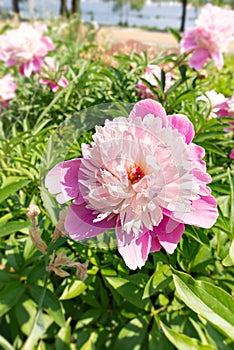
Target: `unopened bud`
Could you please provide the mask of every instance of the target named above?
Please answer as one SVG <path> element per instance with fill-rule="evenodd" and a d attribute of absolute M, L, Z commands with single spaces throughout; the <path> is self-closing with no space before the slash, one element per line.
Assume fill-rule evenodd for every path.
<path fill-rule="evenodd" d="M 67 235 L 64 228 L 64 223 L 67 211 L 65 210 L 61 210 L 59 214 L 59 220 L 56 226 L 53 235 L 52 240 L 53 244 L 58 238 L 62 237 L 66 237 Z"/>
<path fill-rule="evenodd" d="M 38 206 L 33 204 L 30 204 L 26 211 L 27 217 L 32 220 L 34 218 L 40 214 L 40 210 Z"/>

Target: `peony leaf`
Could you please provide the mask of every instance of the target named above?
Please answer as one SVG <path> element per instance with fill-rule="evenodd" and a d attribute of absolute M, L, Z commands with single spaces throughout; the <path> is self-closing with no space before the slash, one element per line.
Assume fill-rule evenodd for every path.
<path fill-rule="evenodd" d="M 201 343 L 198 339 L 192 338 L 184 334 L 179 333 L 176 331 L 168 327 L 161 322 L 160 323 L 163 331 L 165 335 L 168 339 L 177 349 L 190 350 L 215 350 L 216 348 L 211 345 L 207 345 L 201 344 Z"/>
<path fill-rule="evenodd" d="M 219 287 L 217 287 L 210 283 L 201 281 L 196 281 L 190 276 L 184 273 L 176 271 L 173 276 L 176 290 L 181 300 L 191 309 L 198 314 L 202 316 L 223 333 L 232 339 L 234 339 L 234 319 L 233 315 L 234 305 L 234 301 L 230 295 Z"/>
<path fill-rule="evenodd" d="M 125 348 L 126 348 L 126 343 L 128 348 L 129 349 L 140 350 L 142 347 L 142 342 L 143 342 L 146 335 L 148 324 L 144 317 L 139 317 L 141 318 L 135 318 L 133 319 L 122 328 L 119 333 L 114 347 L 114 350 L 121 350 Z"/>
<path fill-rule="evenodd" d="M 22 283 L 18 282 L 11 282 L 9 283 L 1 290 L 0 295 L 0 317 L 4 315 L 7 312 L 16 304 L 23 294 L 25 290 L 25 288 Z"/>

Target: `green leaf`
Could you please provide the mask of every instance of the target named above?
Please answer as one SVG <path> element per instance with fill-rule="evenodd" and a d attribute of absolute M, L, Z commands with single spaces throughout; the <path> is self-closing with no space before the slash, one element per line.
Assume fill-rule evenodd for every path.
<path fill-rule="evenodd" d="M 56 295 L 48 289 L 46 289 L 46 291 L 43 303 L 43 309 L 51 316 L 55 323 L 57 323 L 60 327 L 64 327 L 65 325 L 65 320 L 61 303 L 59 301 Z M 43 287 L 37 286 L 30 286 L 29 289 L 31 295 L 33 299 L 37 302 L 39 301 L 41 296 L 43 292 Z"/>
<path fill-rule="evenodd" d="M 30 182 L 30 180 L 26 179 L 28 180 L 23 180 L 17 181 L 11 184 L 6 186 L 0 190 L 0 203 L 2 202 L 11 195 L 18 191 L 19 190 Z"/>
<path fill-rule="evenodd" d="M 174 347 L 165 336 L 163 332 L 159 328 L 156 322 L 155 321 L 151 330 L 148 335 L 148 349 L 146 350 L 174 350 Z"/>
<path fill-rule="evenodd" d="M 0 335 L 0 348 L 1 348 L 5 350 L 15 350 L 15 348 L 4 338 Z"/>
<path fill-rule="evenodd" d="M 61 328 L 58 333 L 56 337 L 55 344 L 55 349 L 58 350 L 69 350 L 70 348 L 71 327 L 70 325 L 71 319 L 72 318 L 69 318 L 66 323 L 65 327 Z"/>
<path fill-rule="evenodd" d="M 180 42 L 182 37 L 181 36 L 180 32 L 178 32 L 180 31 L 173 28 L 169 27 L 167 29 L 172 36 L 176 39 L 177 42 Z"/>
<path fill-rule="evenodd" d="M 0 237 L 3 237 L 12 233 L 26 229 L 31 227 L 32 225 L 31 221 L 25 221 L 21 222 L 17 221 L 11 221 L 0 227 Z"/>
<path fill-rule="evenodd" d="M 23 284 L 17 281 L 15 282 L 11 282 L 9 283 L 1 290 L 0 295 L 0 317 L 10 310 L 18 301 L 21 297 L 23 294 L 25 290 L 25 288 Z"/>
<path fill-rule="evenodd" d="M 144 300 L 142 299 L 143 291 L 141 288 L 137 288 L 134 284 L 130 283 L 127 279 L 125 279 L 118 277 L 110 277 L 104 276 L 104 278 L 113 289 L 117 292 L 124 298 L 134 305 L 141 309 L 148 311 L 152 310 L 153 307 L 151 302 L 148 298 L 148 300 Z"/>
<path fill-rule="evenodd" d="M 230 248 L 229 253 L 222 262 L 224 266 L 230 266 L 234 265 L 234 240 L 233 240 Z"/>
<path fill-rule="evenodd" d="M 192 338 L 184 334 L 179 333 L 176 331 L 168 327 L 161 322 L 160 323 L 160 324 L 165 335 L 172 344 L 179 350 L 216 350 L 216 348 L 210 345 L 206 345 L 202 344 L 201 343 L 198 339 Z"/>
<path fill-rule="evenodd" d="M 85 312 L 81 317 L 77 323 L 76 325 L 76 329 L 83 329 L 90 324 L 95 324 L 97 320 L 103 313 L 103 309 L 101 308 L 97 308 L 93 309 L 90 309 Z"/>
<path fill-rule="evenodd" d="M 213 285 L 207 282 L 197 281 L 187 274 L 176 271 L 173 277 L 177 292 L 182 301 L 190 308 L 195 312 L 202 316 L 222 332 L 232 339 L 234 339 L 234 319 L 233 315 L 234 305 L 234 301 L 230 295 L 226 292 L 220 288 Z"/>
<path fill-rule="evenodd" d="M 25 297 L 16 304 L 15 309 L 15 315 L 21 330 L 26 336 L 29 336 L 33 326 L 35 316 L 36 316 L 37 311 L 37 307 L 36 303 L 25 295 Z"/>
<path fill-rule="evenodd" d="M 143 345 L 144 338 L 145 340 L 148 324 L 148 323 L 144 317 L 139 317 L 141 318 L 135 318 L 133 319 L 123 327 L 119 333 L 116 341 L 114 346 L 114 350 L 119 350 L 126 349 L 126 343 L 128 348 L 128 349 L 135 350 L 139 350 L 145 347 Z"/>
<path fill-rule="evenodd" d="M 87 285 L 83 282 L 79 280 L 75 280 L 66 286 L 60 298 L 58 299 L 62 300 L 66 300 L 74 298 L 80 295 L 87 287 Z"/>
<path fill-rule="evenodd" d="M 78 339 L 76 345 L 76 349 L 83 350 L 95 350 L 97 349 L 96 345 L 98 337 L 97 333 L 95 331 L 87 332 L 87 330 L 83 330 L 85 331 L 79 332 L 78 337 Z"/>
<path fill-rule="evenodd" d="M 43 335 L 47 329 L 51 324 L 52 323 L 52 319 L 47 315 L 42 313 L 42 310 L 39 310 L 34 321 L 33 328 L 32 328 L 28 337 L 22 348 L 22 350 L 27 350 L 31 349 L 36 350 L 35 346 L 38 341 Z"/>
<path fill-rule="evenodd" d="M 160 265 L 148 281 L 145 287 L 143 295 L 143 299 L 148 298 L 160 290 L 162 290 L 171 282 L 172 278 L 172 274 L 171 270 L 168 265 L 163 264 L 165 265 Z"/>

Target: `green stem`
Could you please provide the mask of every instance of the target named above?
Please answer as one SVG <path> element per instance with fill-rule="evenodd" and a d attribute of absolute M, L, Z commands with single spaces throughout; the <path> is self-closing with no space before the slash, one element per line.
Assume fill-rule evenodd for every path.
<path fill-rule="evenodd" d="M 44 331 L 43 322 L 41 318 L 43 304 L 44 302 L 46 292 L 48 281 L 48 277 L 49 273 L 47 271 L 45 274 L 43 285 L 43 289 L 38 305 L 37 313 L 35 317 L 32 329 L 30 333 L 30 335 L 27 339 L 22 349 L 23 350 L 30 350 L 34 349 L 35 344 L 40 338 Z M 45 271 L 48 264 L 48 253 L 45 257 Z"/>

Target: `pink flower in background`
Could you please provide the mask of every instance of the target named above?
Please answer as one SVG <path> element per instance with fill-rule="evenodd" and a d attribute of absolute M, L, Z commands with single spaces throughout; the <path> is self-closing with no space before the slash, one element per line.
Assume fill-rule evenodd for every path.
<path fill-rule="evenodd" d="M 181 52 L 186 52 L 193 51 L 189 62 L 189 66 L 198 70 L 202 69 L 209 58 L 213 60 L 219 70 L 223 67 L 223 53 L 227 52 L 229 42 L 233 39 L 234 31 L 234 11 L 223 9 L 219 7 L 208 4 L 203 7 L 203 8 L 196 22 L 196 27 L 191 29 L 186 30 L 181 41 Z"/>
<path fill-rule="evenodd" d="M 22 23 L 18 29 L 14 30 L 9 30 L 4 34 L 0 36 L 0 60 L 5 61 L 8 67 L 16 65 L 19 65 L 19 70 L 22 75 L 28 77 L 34 72 L 38 73 L 41 67 L 44 58 L 48 52 L 54 49 L 54 45 L 49 37 L 43 36 L 43 34 L 46 30 L 46 26 L 38 23 L 35 23 L 33 28 L 30 24 Z"/>
<path fill-rule="evenodd" d="M 209 90 L 211 91 L 208 91 L 203 95 L 197 98 L 199 99 L 196 100 L 200 100 L 205 102 L 209 102 L 211 106 L 210 118 L 216 118 L 219 110 L 221 105 L 226 104 L 227 99 L 222 93 L 218 93 L 214 90 Z"/>
<path fill-rule="evenodd" d="M 230 156 L 231 159 L 234 159 L 234 147 L 231 151 Z"/>
<path fill-rule="evenodd" d="M 158 82 L 155 77 L 156 76 L 160 81 L 161 79 L 161 69 L 159 66 L 155 65 L 148 65 L 145 72 L 141 77 L 150 83 L 153 87 L 158 88 Z M 136 88 L 138 92 L 139 97 L 143 98 L 154 98 L 154 93 L 147 87 L 143 81 L 139 80 L 136 85 Z M 171 82 L 172 77 L 171 73 L 167 72 L 169 73 L 165 73 L 165 87 L 164 91 L 167 91 L 172 85 L 172 80 Z"/>
<path fill-rule="evenodd" d="M 8 74 L 1 78 L 0 81 L 0 106 L 8 107 L 9 105 L 9 100 L 14 99 L 12 98 L 16 97 L 15 90 L 17 89 L 17 85 L 14 82 L 14 78 L 10 75 L 12 74 Z M 0 108 L 0 112 L 1 112 L 1 108 Z"/>
<path fill-rule="evenodd" d="M 60 89 L 65 87 L 68 85 L 68 81 L 66 79 L 62 74 L 66 69 L 66 67 L 63 67 L 62 72 L 59 68 L 59 62 L 55 61 L 54 57 L 46 57 L 42 66 L 40 74 L 41 78 L 39 82 L 44 85 L 49 85 L 52 91 L 56 92 Z"/>
<path fill-rule="evenodd" d="M 217 217 L 217 204 L 206 184 L 210 182 L 211 178 L 206 172 L 206 165 L 202 159 L 205 153 L 203 148 L 192 143 L 194 132 L 193 124 L 183 115 L 167 115 L 161 104 L 147 98 L 135 105 L 128 118 L 120 117 L 116 118 L 112 121 L 106 121 L 104 126 L 97 126 L 91 146 L 83 145 L 83 157 L 62 162 L 53 167 L 46 177 L 45 183 L 50 193 L 57 194 L 57 201 L 62 204 L 72 199 L 65 221 L 65 228 L 72 238 L 77 241 L 95 236 L 111 228 L 115 227 L 118 248 L 128 267 L 134 269 L 142 267 L 145 263 L 150 252 L 157 251 L 162 247 L 170 254 L 175 250 L 184 230 L 184 224 L 188 224 L 208 228 L 213 225 Z"/>
<path fill-rule="evenodd" d="M 214 118 L 218 117 L 222 118 L 229 117 L 234 119 L 234 94 L 230 97 L 226 97 L 222 94 L 218 93 L 213 90 L 211 91 L 206 92 L 206 95 L 204 95 L 198 98 L 200 100 L 207 100 L 207 97 L 210 101 L 211 105 L 212 108 L 210 116 Z M 223 129 L 226 131 L 230 131 L 234 129 L 234 120 L 232 123 L 231 121 L 227 123 L 231 125 L 231 126 L 232 127 L 228 128 Z"/>

